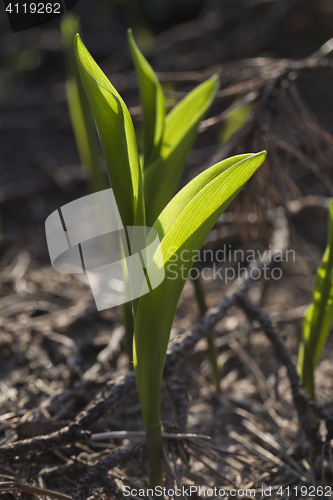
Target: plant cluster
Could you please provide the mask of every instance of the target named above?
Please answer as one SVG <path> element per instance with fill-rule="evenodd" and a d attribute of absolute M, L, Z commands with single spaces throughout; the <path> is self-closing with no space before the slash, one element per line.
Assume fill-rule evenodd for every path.
<path fill-rule="evenodd" d="M 165 279 L 157 288 L 128 304 L 126 316 L 131 316 L 134 331 L 133 340 L 133 357 L 136 380 L 146 432 L 149 468 L 149 486 L 162 485 L 161 434 L 161 386 L 166 353 L 173 321 L 182 290 L 193 262 L 182 263 L 178 256 L 185 250 L 190 252 L 199 251 L 208 234 L 222 213 L 265 159 L 266 152 L 239 155 L 220 162 L 198 175 L 174 196 L 186 158 L 195 140 L 199 124 L 213 100 L 218 88 L 218 78 L 214 76 L 194 89 L 166 115 L 165 98 L 160 84 L 154 72 L 138 48 L 130 31 L 128 31 L 128 42 L 138 77 L 143 117 L 143 152 L 139 158 L 135 133 L 130 113 L 121 97 L 91 56 L 77 34 L 75 38 L 75 56 L 80 77 L 93 114 L 104 156 L 110 182 L 124 226 L 152 226 L 158 233 L 161 242 L 154 255 L 148 275 L 165 270 Z M 168 279 L 168 264 L 171 259 L 186 268 L 176 279 Z"/>
<path fill-rule="evenodd" d="M 323 350 L 331 328 L 333 320 L 333 199 L 330 204 L 328 215 L 328 240 L 326 249 L 320 265 L 318 268 L 314 285 L 313 296 L 312 302 L 307 310 L 303 320 L 303 325 L 302 340 L 299 351 L 298 368 L 301 379 L 310 397 L 315 399 L 314 370 L 318 363 Z"/>

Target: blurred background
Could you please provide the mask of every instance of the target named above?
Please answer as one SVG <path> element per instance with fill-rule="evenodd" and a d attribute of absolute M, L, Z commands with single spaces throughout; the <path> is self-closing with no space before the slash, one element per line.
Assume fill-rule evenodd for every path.
<path fill-rule="evenodd" d="M 84 42 L 131 109 L 135 124 L 139 128 L 140 117 L 136 79 L 126 41 L 126 29 L 132 27 L 139 46 L 157 72 L 169 97 L 170 107 L 176 102 L 177 92 L 181 95 L 215 72 L 220 73 L 222 93 L 209 113 L 215 117 L 252 89 L 259 89 L 253 103 L 244 107 L 227 124 L 223 119 L 200 135 L 189 159 L 183 183 L 196 174 L 203 166 L 207 166 L 219 147 L 236 131 L 243 126 L 267 85 L 276 88 L 256 118 L 255 137 L 242 137 L 227 153 L 258 149 L 262 146 L 276 150 L 271 157 L 271 166 L 264 167 L 258 192 L 248 196 L 265 211 L 269 205 L 292 199 L 301 194 L 333 194 L 311 168 L 304 166 L 304 153 L 331 179 L 332 158 L 323 151 L 331 148 L 330 139 L 316 130 L 315 144 L 310 147 L 299 108 L 290 92 L 283 96 L 290 81 L 297 78 L 297 95 L 325 131 L 333 132 L 332 71 L 327 67 L 292 75 L 287 70 L 281 75 L 269 58 L 307 58 L 332 36 L 333 22 L 333 3 L 329 0 L 81 0 L 73 12 L 80 16 Z M 65 86 L 66 72 L 58 20 L 20 33 L 12 34 L 5 11 L 0 9 L 0 209 L 2 223 L 2 247 L 21 237 L 28 228 L 40 228 L 49 212 L 64 199 L 74 199 L 86 189 L 84 174 L 80 165 L 67 107 Z M 290 142 L 283 134 L 287 121 L 291 128 L 299 154 L 268 143 L 272 138 Z M 232 62 L 258 57 L 267 59 L 240 66 Z M 280 98 L 276 97 L 281 86 Z"/>
<path fill-rule="evenodd" d="M 303 315 L 311 299 L 315 272 L 321 259 L 327 238 L 327 208 L 333 193 L 333 73 L 332 42 L 325 43 L 333 36 L 333 0 L 81 0 L 72 12 L 80 16 L 83 39 L 88 49 L 126 102 L 140 137 L 141 115 L 136 77 L 126 40 L 126 30 L 131 26 L 138 44 L 161 80 L 169 109 L 192 88 L 215 73 L 220 75 L 220 90 L 189 156 L 180 186 L 217 161 L 237 153 L 268 150 L 267 160 L 219 221 L 206 242 L 206 248 L 217 250 L 227 244 L 232 248 L 263 250 L 271 243 L 272 220 L 277 208 L 282 207 L 289 234 L 288 247 L 296 250 L 296 260 L 282 265 L 283 279 L 255 284 L 250 293 L 251 299 L 263 306 L 278 325 L 280 334 L 296 362 Z M 4 443 L 18 432 L 19 439 L 36 435 L 36 430 L 17 426 L 11 435 L 11 426 L 25 420 L 52 419 L 42 432 L 48 433 L 73 418 L 111 378 L 128 371 L 119 308 L 97 312 L 89 288 L 74 278 L 54 271 L 51 266 L 46 244 L 44 225 L 48 215 L 62 205 L 89 193 L 88 182 L 78 154 L 66 101 L 66 68 L 59 20 L 13 35 L 2 4 L 0 14 L 0 408 L 14 420 L 0 426 Z M 203 345 L 179 373 L 191 384 L 193 400 L 189 429 L 214 434 L 220 444 L 229 443 L 225 424 L 238 425 L 237 415 L 211 398 L 209 366 Z M 266 337 L 254 327 L 249 343 L 246 323 L 239 310 L 229 312 L 223 325 L 224 333 L 238 336 L 243 347 L 254 359 L 267 379 L 270 391 L 280 397 L 293 424 L 284 426 L 294 439 L 298 434 L 297 418 L 291 407 L 286 374 L 276 361 Z M 255 379 L 241 357 L 222 340 L 219 346 L 219 361 L 223 368 L 222 388 L 227 404 L 249 409 L 262 402 Z M 187 331 L 198 317 L 192 285 L 187 283 L 177 314 L 172 335 Z M 316 382 L 320 400 L 332 405 L 332 340 L 329 339 L 318 370 Z M 121 407 L 103 424 L 111 429 L 134 428 L 142 426 L 138 401 L 134 395 L 123 412 Z M 224 295 L 226 285 L 216 280 L 205 284 L 208 305 L 212 305 Z M 56 485 L 64 485 L 64 477 L 51 473 Z M 102 361 L 97 363 L 97 355 L 108 348 Z M 50 453 L 50 465 L 60 460 Z M 69 477 L 66 488 L 71 491 L 73 482 Z M 12 465 L 21 474 L 20 463 Z M 38 470 L 46 465 L 39 459 Z M 276 431 L 280 443 L 279 426 Z"/>

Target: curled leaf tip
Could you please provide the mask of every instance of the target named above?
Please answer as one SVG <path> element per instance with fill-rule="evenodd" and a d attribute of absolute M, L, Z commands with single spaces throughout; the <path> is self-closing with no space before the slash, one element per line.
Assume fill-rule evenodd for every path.
<path fill-rule="evenodd" d="M 74 37 L 74 47 L 77 53 L 79 49 L 79 47 L 83 45 L 83 42 L 82 41 L 79 33 L 77 33 Z"/>

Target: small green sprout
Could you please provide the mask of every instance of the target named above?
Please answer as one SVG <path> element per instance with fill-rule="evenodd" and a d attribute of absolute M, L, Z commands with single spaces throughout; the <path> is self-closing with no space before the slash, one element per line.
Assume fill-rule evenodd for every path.
<path fill-rule="evenodd" d="M 131 30 L 128 30 L 128 40 L 138 77 L 143 114 L 144 157 L 143 166 L 145 199 L 147 224 L 151 226 L 175 193 L 181 175 L 184 168 L 186 159 L 192 147 L 197 135 L 199 125 L 214 100 L 219 84 L 219 77 L 215 75 L 195 88 L 165 116 L 164 96 L 163 91 L 153 70 L 139 50 L 134 40 Z"/>
<path fill-rule="evenodd" d="M 217 220 L 244 185 L 265 159 L 266 151 L 256 154 L 246 154 L 227 159 L 204 171 L 189 183 L 165 206 L 170 195 L 170 178 L 166 174 L 156 187 L 162 194 L 164 182 L 167 187 L 161 202 L 162 209 L 153 222 L 153 227 L 158 233 L 161 242 L 154 255 L 148 275 L 164 268 L 166 278 L 157 288 L 139 298 L 134 308 L 134 339 L 133 346 L 135 374 L 146 432 L 149 470 L 149 486 L 154 487 L 163 483 L 163 475 L 161 451 L 161 386 L 166 354 L 170 333 L 179 299 L 193 262 L 182 262 L 181 251 L 198 251 Z M 106 162 L 108 173 L 123 224 L 145 226 L 145 208 L 150 211 L 151 191 L 144 191 L 142 175 L 132 121 L 125 103 L 91 56 L 77 35 L 75 42 L 75 51 L 80 75 L 94 116 Z M 177 140 L 173 136 L 176 130 L 187 130 L 185 135 L 187 144 L 193 141 L 194 132 L 185 126 L 183 116 L 189 100 L 197 110 L 201 95 L 200 87 L 205 89 L 205 100 L 216 84 L 216 78 L 200 86 L 179 105 L 183 111 L 176 110 L 165 125 L 161 140 L 154 128 L 147 130 L 145 151 L 149 158 L 153 158 L 161 151 L 167 147 L 165 141 L 165 130 L 169 129 L 167 137 L 171 144 L 176 143 L 174 161 L 184 156 L 184 151 L 180 152 Z M 165 169 L 173 167 L 172 158 L 174 153 L 166 154 Z M 148 173 L 160 159 L 159 155 L 147 168 Z M 191 123 L 198 119 L 198 110 Z M 154 211 L 160 205 L 154 203 Z M 173 123 L 172 131 L 169 123 Z"/>
<path fill-rule="evenodd" d="M 183 262 L 181 258 L 182 251 L 199 251 L 207 236 L 217 220 L 247 181 L 265 159 L 266 152 L 256 154 L 240 155 L 223 161 L 213 166 L 196 177 L 175 196 L 159 216 L 153 226 L 158 232 L 161 240 L 160 255 L 157 255 L 155 265 L 160 266 L 164 263 L 166 277 L 162 284 L 150 293 L 140 298 L 135 320 L 134 339 L 134 366 L 140 400 L 147 433 L 147 441 L 156 441 L 161 429 L 160 402 L 161 384 L 168 342 L 177 306 L 188 274 L 192 266 L 192 262 Z M 157 454 L 149 459 L 151 470 L 155 470 L 159 462 Z M 157 472 L 150 477 L 153 484 L 160 484 L 161 479 Z M 174 274 L 178 270 L 178 277 L 174 280 Z"/>
<path fill-rule="evenodd" d="M 237 132 L 242 129 L 247 121 L 252 108 L 251 104 L 244 104 L 238 108 L 233 111 L 230 115 L 225 118 L 223 128 L 219 138 L 219 143 L 224 144 Z M 237 99 L 234 103 L 234 106 L 237 102 Z"/>
<path fill-rule="evenodd" d="M 199 125 L 214 100 L 219 84 L 218 77 L 214 76 L 194 89 L 166 116 L 165 107 L 165 96 L 155 73 L 138 48 L 132 35 L 132 31 L 128 29 L 128 42 L 138 77 L 143 116 L 143 174 L 147 223 L 153 223 L 158 215 L 165 207 L 175 193 L 188 154 L 192 147 L 198 132 Z M 216 348 L 214 344 L 214 335 L 210 332 L 207 336 L 209 357 L 212 367 L 215 390 L 219 391 L 220 382 Z M 200 314 L 204 315 L 207 310 L 205 303 L 204 293 L 201 283 L 200 276 L 193 281 Z M 131 333 L 127 332 L 127 339 Z"/>
<path fill-rule="evenodd" d="M 145 168 L 156 159 L 160 157 L 162 143 L 165 127 L 165 116 L 166 114 L 164 93 L 155 73 L 136 45 L 131 30 L 128 30 L 128 42 L 135 67 L 139 83 L 140 95 L 140 99 L 142 104 L 143 120 L 143 145 L 144 166 Z"/>
<path fill-rule="evenodd" d="M 66 84 L 67 98 L 71 121 L 81 162 L 86 171 L 91 192 L 96 192 L 106 188 L 100 157 L 100 150 L 98 140 L 91 113 L 78 71 L 75 59 L 74 46 L 74 38 L 77 32 L 80 31 L 80 25 L 79 18 L 72 14 L 67 14 L 61 21 L 61 28 L 62 40 L 65 52 L 67 71 L 67 80 Z"/>
<path fill-rule="evenodd" d="M 303 322 L 303 331 L 302 340 L 299 351 L 298 366 L 299 373 L 305 388 L 311 398 L 315 399 L 314 374 L 314 370 L 318 363 L 332 325 L 333 319 L 333 200 L 331 200 L 328 216 L 328 243 L 320 266 L 317 271 L 314 287 L 312 302 L 306 312 Z"/>

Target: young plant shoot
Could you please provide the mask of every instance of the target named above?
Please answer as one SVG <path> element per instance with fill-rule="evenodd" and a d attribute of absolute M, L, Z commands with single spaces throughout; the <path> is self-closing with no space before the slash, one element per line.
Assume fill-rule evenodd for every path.
<path fill-rule="evenodd" d="M 215 78 L 204 83 L 183 100 L 167 117 L 162 125 L 163 108 L 159 94 L 158 83 L 154 83 L 153 97 L 159 117 L 154 121 L 160 125 L 145 129 L 145 167 L 144 188 L 132 121 L 126 106 L 118 93 L 92 58 L 78 36 L 75 41 L 76 58 L 85 91 L 91 106 L 99 134 L 111 183 L 122 220 L 124 225 L 145 225 L 145 210 L 150 224 L 159 234 L 160 244 L 147 271 L 149 276 L 157 274 L 164 268 L 165 279 L 157 288 L 139 298 L 134 317 L 134 341 L 133 346 L 135 375 L 146 431 L 150 487 L 163 484 L 163 477 L 161 445 L 161 386 L 167 348 L 177 306 L 187 277 L 193 263 L 181 261 L 181 251 L 199 251 L 207 236 L 217 220 L 247 181 L 264 161 L 267 152 L 255 154 L 244 154 L 222 161 L 203 172 L 186 185 L 181 191 L 172 198 L 179 174 L 174 172 L 174 162 L 179 166 L 184 157 L 185 146 L 180 146 L 182 140 L 191 145 L 197 129 L 192 125 L 201 119 L 201 106 L 214 91 L 216 84 Z M 184 115 L 189 102 L 197 111 L 192 120 L 185 120 Z M 161 198 L 154 198 L 152 189 L 158 190 Z M 156 183 L 157 171 L 162 172 L 162 178 Z M 191 121 L 191 127 L 183 122 Z M 168 267 L 172 263 L 172 272 Z M 175 280 L 175 269 L 178 275 Z M 158 162 L 163 162 L 163 167 Z"/>
<path fill-rule="evenodd" d="M 165 108 L 165 96 L 155 73 L 135 43 L 131 30 L 128 30 L 128 41 L 138 78 L 143 117 L 143 172 L 147 223 L 153 224 L 159 214 L 174 195 L 188 155 L 196 138 L 199 125 L 214 100 L 219 84 L 218 76 L 214 76 L 194 89 L 166 115 Z M 212 368 L 215 389 L 219 392 L 219 371 L 217 357 L 217 351 L 214 344 L 214 335 L 210 332 L 207 336 L 209 356 Z M 204 292 L 201 284 L 200 275 L 193 282 L 200 314 L 204 315 L 206 311 Z"/>
<path fill-rule="evenodd" d="M 163 91 L 153 70 L 136 45 L 131 30 L 128 30 L 128 40 L 132 56 L 138 77 L 139 87 L 143 113 L 144 160 L 143 164 L 144 186 L 147 224 L 151 226 L 175 193 L 181 175 L 184 168 L 186 159 L 192 147 L 198 132 L 198 127 L 214 100 L 219 84 L 219 78 L 215 75 L 195 88 L 166 115 L 164 103 L 165 99 Z"/>
<path fill-rule="evenodd" d="M 83 89 L 77 66 L 75 59 L 74 46 L 74 38 L 76 34 L 80 29 L 80 23 L 78 17 L 72 14 L 68 14 L 62 18 L 61 27 L 62 41 L 65 53 L 67 70 L 67 79 L 66 86 L 68 107 L 77 146 L 81 162 L 86 172 L 91 192 L 97 192 L 107 187 L 103 174 L 100 156 L 100 149 L 97 136 L 87 98 Z"/>
<path fill-rule="evenodd" d="M 304 315 L 302 341 L 299 349 L 298 370 L 304 386 L 310 397 L 315 398 L 314 374 L 314 370 L 318 363 L 332 325 L 333 319 L 333 200 L 331 200 L 328 216 L 328 243 L 320 266 L 317 271 L 314 287 L 312 302 Z"/>

